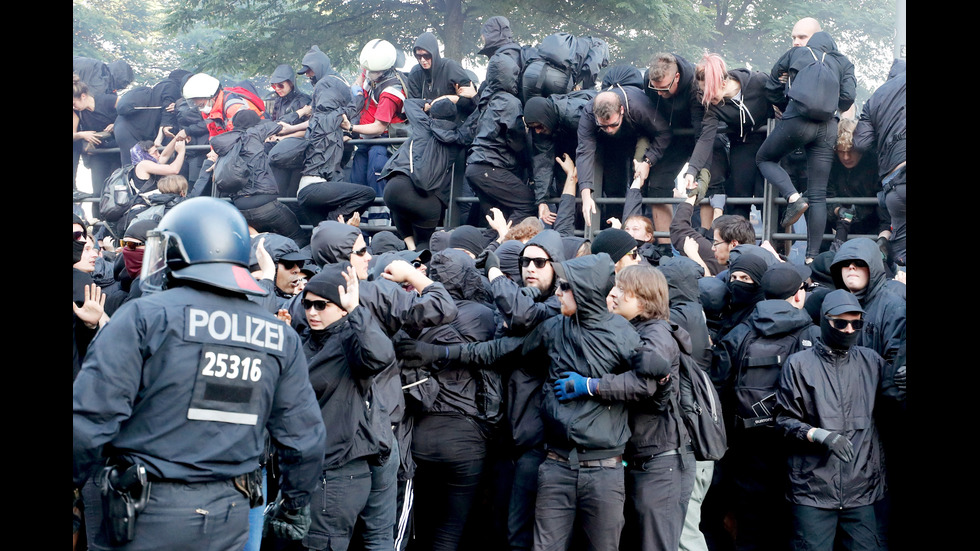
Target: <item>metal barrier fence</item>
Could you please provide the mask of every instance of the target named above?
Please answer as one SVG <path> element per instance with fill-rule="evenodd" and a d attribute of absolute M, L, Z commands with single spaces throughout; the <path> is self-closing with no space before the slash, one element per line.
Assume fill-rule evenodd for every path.
<path fill-rule="evenodd" d="M 757 238 L 770 241 L 777 240 L 807 240 L 806 234 L 786 233 L 778 230 L 779 207 L 787 204 L 786 200 L 780 197 L 769 183 L 764 183 L 764 197 L 727 197 L 727 204 L 738 205 L 755 205 L 761 214 L 761 233 L 757 234 Z M 444 229 L 451 229 L 460 226 L 459 205 L 478 203 L 479 199 L 474 196 L 461 196 L 465 165 L 461 162 L 454 163 L 451 187 L 451 199 L 444 216 Z M 593 196 L 596 205 L 624 205 L 625 198 L 602 197 L 602 162 L 596 157 Z M 875 205 L 879 202 L 876 197 L 836 197 L 827 199 L 828 209 L 837 204 Z M 373 139 L 353 139 L 346 143 L 353 145 L 383 145 L 404 143 L 409 138 L 375 138 Z M 591 226 L 575 231 L 590 239 L 603 228 L 599 213 L 593 214 Z M 672 198 L 644 198 L 641 203 L 649 205 L 682 203 L 684 199 Z M 389 225 L 370 225 L 362 222 L 362 229 L 369 232 L 388 231 L 396 231 L 394 227 Z M 187 146 L 188 151 L 209 151 L 211 146 L 203 145 Z M 119 148 L 97 149 L 98 154 L 119 154 Z M 693 130 L 689 129 L 674 131 L 675 135 L 686 136 L 693 135 Z M 278 199 L 284 203 L 297 203 L 296 197 L 282 197 Z M 384 206 L 383 198 L 374 199 L 372 206 Z M 669 237 L 669 232 L 655 232 L 655 237 Z M 833 234 L 824 234 L 824 240 L 833 240 Z M 84 201 L 97 203 L 99 198 L 95 197 Z M 561 198 L 555 197 L 550 202 L 557 203 Z M 576 204 L 581 205 L 581 198 L 576 198 Z M 308 225 L 302 225 L 304 229 L 313 229 Z M 876 235 L 867 235 L 862 237 L 876 238 Z M 850 237 L 860 237 L 853 233 Z M 212 193 L 216 191 L 212 186 Z"/>

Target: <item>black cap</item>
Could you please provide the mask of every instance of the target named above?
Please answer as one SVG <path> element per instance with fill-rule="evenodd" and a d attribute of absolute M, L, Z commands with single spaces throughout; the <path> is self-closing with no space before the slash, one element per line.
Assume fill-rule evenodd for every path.
<path fill-rule="evenodd" d="M 865 312 L 856 296 L 845 290 L 836 290 L 827 294 L 823 301 L 821 308 L 821 313 L 823 317 L 848 313 L 859 313 L 864 314 Z"/>

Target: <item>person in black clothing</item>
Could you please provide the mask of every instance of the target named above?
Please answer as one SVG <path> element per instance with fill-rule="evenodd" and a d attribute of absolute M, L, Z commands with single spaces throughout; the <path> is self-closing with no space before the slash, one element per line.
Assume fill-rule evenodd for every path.
<path fill-rule="evenodd" d="M 693 152 L 687 178 L 689 187 L 694 183 L 694 171 L 710 167 L 713 175 L 715 169 L 711 161 L 719 152 L 706 137 L 717 135 L 719 125 L 723 123 L 727 129 L 725 133 L 730 145 L 729 159 L 730 175 L 726 185 L 726 192 L 733 197 L 750 197 L 762 195 L 763 179 L 755 160 L 758 151 L 765 139 L 765 131 L 768 120 L 775 114 L 766 94 L 767 74 L 742 68 L 729 71 L 723 59 L 718 54 L 705 54 L 695 68 L 695 79 L 702 94 L 702 102 L 705 108 L 702 126 L 702 138 Z M 748 204 L 726 209 L 748 219 L 750 210 Z"/>
<path fill-rule="evenodd" d="M 828 184 L 828 197 L 875 197 L 880 187 L 877 174 L 877 156 L 874 151 L 862 152 L 853 147 L 853 135 L 857 122 L 853 119 L 843 119 L 838 124 L 838 138 L 835 150 L 836 158 L 832 167 Z M 885 208 L 880 205 L 846 204 L 837 204 L 828 210 L 828 219 L 835 227 L 834 251 L 847 241 L 850 234 L 878 236 L 880 240 L 890 237 L 890 218 Z"/>
<path fill-rule="evenodd" d="M 115 107 L 118 99 L 115 93 L 91 94 L 86 84 L 75 75 L 73 81 L 73 141 L 76 155 L 85 151 L 83 162 L 92 172 L 91 177 L 94 197 L 100 197 L 106 180 L 114 170 L 120 167 L 119 157 L 112 155 L 101 155 L 94 153 L 96 148 L 111 148 L 117 145 L 111 133 L 117 115 Z M 99 217 L 98 203 L 93 208 L 93 215 Z"/>
<path fill-rule="evenodd" d="M 856 88 L 853 64 L 839 51 L 830 35 L 822 31 L 811 36 L 806 47 L 794 47 L 783 55 L 773 67 L 766 87 L 770 102 L 783 111 L 781 121 L 759 149 L 756 160 L 762 174 L 789 203 L 780 223 L 784 227 L 790 227 L 807 211 L 807 259 L 813 259 L 819 252 L 826 223 L 826 198 L 827 182 L 833 159 L 833 150 L 837 134 L 837 115 L 821 121 L 811 119 L 805 115 L 799 103 L 788 95 L 793 81 L 800 71 L 819 60 L 827 65 L 827 70 L 836 72 L 839 83 L 839 97 L 836 103 L 840 112 L 846 111 L 853 104 Z M 802 199 L 786 172 L 779 164 L 780 159 L 799 147 L 805 147 L 808 169 L 808 199 Z"/>
<path fill-rule="evenodd" d="M 479 105 L 480 115 L 476 123 L 471 149 L 467 158 L 466 177 L 476 194 L 480 199 L 481 209 L 488 212 L 491 207 L 498 207 L 507 218 L 515 223 L 529 216 L 536 216 L 534 190 L 525 184 L 523 160 L 526 136 L 521 102 L 516 96 L 518 90 L 519 66 L 506 56 L 498 56 L 488 68 L 487 77 Z"/>
<path fill-rule="evenodd" d="M 381 171 L 381 178 L 387 180 L 384 190 L 385 202 L 391 212 L 392 222 L 408 246 L 413 249 L 428 248 L 429 239 L 441 219 L 444 208 L 449 204 L 452 173 L 452 164 L 463 147 L 462 139 L 454 121 L 457 111 L 456 106 L 446 98 L 434 101 L 426 114 L 424 110 L 424 99 L 408 99 L 405 103 L 405 112 L 411 129 L 409 141 L 397 150 Z"/>
<path fill-rule="evenodd" d="M 413 49 L 413 55 L 419 63 L 410 72 L 405 82 L 407 97 L 425 100 L 425 111 L 436 100 L 444 97 L 456 104 L 459 118 L 465 119 L 475 108 L 476 104 L 472 99 L 476 92 L 471 79 L 456 60 L 444 58 L 440 55 L 438 41 L 433 33 L 425 32 L 416 39 Z"/>
<path fill-rule="evenodd" d="M 359 305 L 359 280 L 353 266 L 340 264 L 327 267 L 309 281 L 304 291 L 302 303 L 309 330 L 302 344 L 309 363 L 310 381 L 317 398 L 324 423 L 331 426 L 324 451 L 324 468 L 320 482 L 313 491 L 312 524 L 303 544 L 308 549 L 345 549 L 350 542 L 358 516 L 366 506 L 372 488 L 371 465 L 398 460 L 391 456 L 392 446 L 388 416 L 380 402 L 374 400 L 375 377 L 395 361 L 391 343 L 369 310 Z"/>

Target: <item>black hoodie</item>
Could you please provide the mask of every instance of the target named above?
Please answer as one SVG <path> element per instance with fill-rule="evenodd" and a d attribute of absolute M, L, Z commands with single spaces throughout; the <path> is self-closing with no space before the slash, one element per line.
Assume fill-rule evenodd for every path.
<path fill-rule="evenodd" d="M 297 124 L 302 119 L 294 113 L 299 109 L 311 103 L 312 98 L 298 89 L 295 83 L 295 76 L 291 67 L 287 64 L 278 65 L 269 79 L 273 83 L 290 82 L 291 90 L 286 96 L 281 97 L 273 91 L 271 99 L 266 101 L 267 113 L 267 118 L 276 121 L 280 121 L 290 124 Z"/>
<path fill-rule="evenodd" d="M 856 91 L 856 82 L 853 64 L 837 49 L 836 44 L 828 33 L 822 31 L 813 34 L 806 47 L 795 47 L 783 54 L 773 67 L 766 86 L 769 101 L 783 111 L 783 119 L 802 116 L 786 94 L 790 87 L 779 80 L 782 74 L 788 73 L 790 83 L 794 80 L 798 72 L 814 62 L 814 55 L 821 59 L 823 53 L 827 54 L 824 59 L 828 66 L 836 69 L 840 78 L 840 95 L 838 103 L 839 112 L 846 111 L 854 102 Z"/>
<path fill-rule="evenodd" d="M 609 373 L 622 373 L 631 369 L 631 359 L 640 344 L 640 338 L 629 322 L 607 310 L 606 297 L 614 284 L 614 265 L 608 254 L 598 253 L 560 263 L 555 274 L 569 283 L 577 306 L 576 312 L 570 316 L 556 316 L 541 324 L 542 345 L 546 346 L 551 360 L 548 377 L 543 387 L 544 405 L 545 440 L 549 447 L 566 456 L 576 448 L 579 460 L 607 458 L 622 454 L 630 434 L 625 403 L 621 402 L 607 402 L 592 398 L 560 403 L 554 391 L 554 383 L 566 372 L 575 372 L 585 377 L 600 378 Z"/>
<path fill-rule="evenodd" d="M 906 302 L 888 288 L 888 280 L 879 248 L 875 242 L 867 238 L 857 238 L 845 242 L 837 252 L 830 270 L 835 283 L 838 289 L 847 289 L 842 278 L 842 269 L 855 260 L 861 260 L 869 266 L 869 278 L 867 286 L 861 290 L 854 292 L 864 310 L 864 328 L 857 341 L 857 345 L 871 348 L 891 363 L 903 343 L 906 323 Z"/>
<path fill-rule="evenodd" d="M 519 67 L 507 57 L 501 57 L 488 67 L 485 89 L 479 104 L 480 117 L 477 122 L 471 150 L 466 164 L 485 164 L 515 172 L 521 167 L 526 138 L 522 104 L 517 97 L 518 89 Z"/>
<path fill-rule="evenodd" d="M 858 125 L 854 133 L 854 148 L 859 151 L 865 151 L 876 148 L 878 152 L 878 174 L 880 179 L 890 173 L 893 169 L 906 160 L 906 65 L 903 60 L 895 60 L 886 82 L 879 87 L 864 105 Z"/>
<path fill-rule="evenodd" d="M 303 56 L 303 65 L 314 71 L 315 85 L 311 103 L 313 110 L 305 138 L 309 141 L 302 174 L 322 177 L 329 181 L 338 181 L 342 179 L 341 162 L 343 154 L 343 132 L 340 126 L 342 117 L 346 113 L 351 119 L 357 111 L 352 105 L 352 97 L 349 84 L 336 74 L 332 69 L 329 57 L 315 45 Z"/>
<path fill-rule="evenodd" d="M 408 98 L 416 98 L 430 101 L 445 95 L 456 95 L 455 85 L 466 85 L 471 83 L 470 78 L 456 60 L 441 57 L 437 40 L 434 34 L 429 31 L 419 36 L 414 44 L 413 51 L 421 49 L 432 55 L 432 67 L 427 70 L 418 65 L 412 68 L 406 80 L 407 94 Z"/>

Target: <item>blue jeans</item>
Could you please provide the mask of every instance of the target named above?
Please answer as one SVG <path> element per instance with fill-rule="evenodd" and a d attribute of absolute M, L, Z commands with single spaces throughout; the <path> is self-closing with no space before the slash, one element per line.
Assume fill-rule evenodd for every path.
<path fill-rule="evenodd" d="M 352 182 L 368 186 L 375 190 L 375 197 L 382 197 L 385 181 L 379 181 L 380 174 L 388 159 L 387 146 L 381 145 L 364 146 L 359 145 L 353 157 L 351 175 Z"/>
<path fill-rule="evenodd" d="M 262 492 L 265 502 L 263 504 L 251 509 L 249 513 L 249 526 L 248 539 L 245 544 L 244 551 L 259 551 L 261 545 L 264 525 L 264 513 L 265 505 L 270 499 L 268 495 L 266 469 L 262 467 Z"/>

